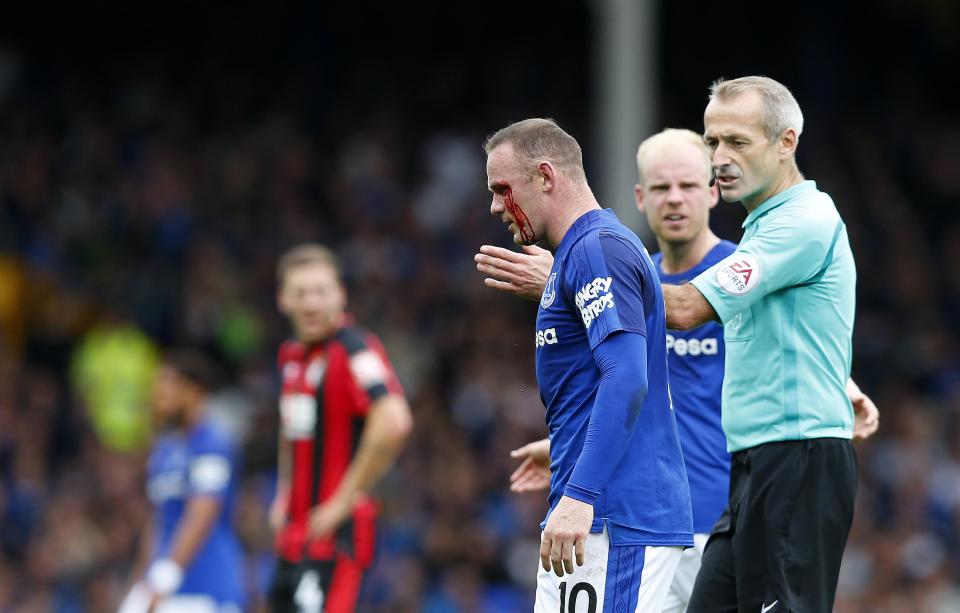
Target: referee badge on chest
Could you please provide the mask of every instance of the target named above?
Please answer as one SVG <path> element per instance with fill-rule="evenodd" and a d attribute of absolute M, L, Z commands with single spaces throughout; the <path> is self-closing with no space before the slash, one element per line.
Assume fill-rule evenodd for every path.
<path fill-rule="evenodd" d="M 552 272 L 544 289 L 540 302 L 541 308 L 546 309 L 552 305 L 556 297 L 556 292 L 555 283 L 557 275 L 557 272 Z"/>

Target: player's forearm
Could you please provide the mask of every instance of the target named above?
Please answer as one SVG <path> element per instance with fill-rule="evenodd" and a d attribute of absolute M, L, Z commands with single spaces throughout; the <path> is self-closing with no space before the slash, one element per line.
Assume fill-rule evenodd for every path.
<path fill-rule="evenodd" d="M 636 423 L 647 394 L 646 344 L 643 336 L 632 333 L 615 333 L 602 342 L 594 351 L 601 374 L 601 380 L 588 426 L 584 446 L 565 489 L 565 495 L 590 504 L 594 504 L 628 447 L 634 435 Z"/>
<path fill-rule="evenodd" d="M 145 571 L 153 553 L 154 543 L 154 524 L 153 517 L 149 516 L 145 522 L 139 538 L 137 553 L 132 570 L 131 575 L 134 579 L 141 577 Z"/>
<path fill-rule="evenodd" d="M 176 592 L 182 584 L 185 570 L 193 560 L 196 554 L 208 537 L 222 507 L 222 502 L 217 498 L 209 496 L 196 496 L 188 500 L 184 514 L 175 531 L 171 546 L 163 558 L 155 560 L 145 574 L 145 583 L 148 590 L 156 597 L 162 597 Z"/>
<path fill-rule="evenodd" d="M 686 330 L 694 328 L 710 321 L 719 319 L 714 309 L 694 285 L 688 283 L 681 285 L 664 284 L 662 287 L 665 305 L 667 324 L 667 329 Z"/>
<path fill-rule="evenodd" d="M 277 465 L 278 469 L 277 482 L 277 496 L 286 495 L 289 491 L 289 487 L 291 480 L 291 467 L 292 461 L 291 456 L 292 452 L 290 443 L 286 439 L 281 429 L 278 439 L 278 450 Z"/>
<path fill-rule="evenodd" d="M 187 502 L 184 515 L 177 528 L 167 558 L 178 564 L 181 568 L 186 568 L 192 561 L 209 536 L 222 508 L 222 501 L 218 498 L 211 496 L 195 496 Z"/>
<path fill-rule="evenodd" d="M 389 394 L 379 399 L 371 408 L 366 421 L 357 452 L 333 496 L 350 503 L 359 493 L 369 490 L 389 469 L 402 449 L 412 430 L 412 418 L 409 407 L 401 395 Z"/>

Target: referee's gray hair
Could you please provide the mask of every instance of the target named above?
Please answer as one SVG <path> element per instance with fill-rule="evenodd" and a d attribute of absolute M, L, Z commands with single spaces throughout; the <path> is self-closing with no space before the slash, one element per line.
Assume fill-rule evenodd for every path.
<path fill-rule="evenodd" d="M 764 76 L 749 76 L 730 80 L 718 79 L 712 83 L 710 90 L 710 100 L 718 99 L 724 100 L 749 91 L 758 91 L 764 99 L 765 109 L 763 124 L 767 137 L 772 141 L 776 139 L 788 128 L 794 128 L 798 137 L 803 131 L 803 114 L 794 96 L 787 87 L 775 80 Z"/>

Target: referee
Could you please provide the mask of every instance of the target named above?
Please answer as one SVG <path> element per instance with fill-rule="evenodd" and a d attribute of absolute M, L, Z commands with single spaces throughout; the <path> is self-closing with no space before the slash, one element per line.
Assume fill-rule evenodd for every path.
<path fill-rule="evenodd" d="M 857 463 L 851 439 L 869 436 L 879 425 L 876 409 L 850 379 L 856 271 L 846 229 L 831 198 L 802 176 L 794 158 L 804 119 L 795 98 L 784 85 L 763 76 L 714 82 L 704 117 L 706 142 L 723 200 L 742 203 L 747 210 L 743 239 L 736 251 L 683 286 L 663 286 L 669 328 L 687 329 L 717 318 L 723 323 L 727 354 L 722 396 L 722 422 L 732 460 L 728 507 L 711 534 L 688 609 L 691 613 L 748 611 L 764 613 L 832 611 L 843 550 L 852 522 L 857 481 Z"/>

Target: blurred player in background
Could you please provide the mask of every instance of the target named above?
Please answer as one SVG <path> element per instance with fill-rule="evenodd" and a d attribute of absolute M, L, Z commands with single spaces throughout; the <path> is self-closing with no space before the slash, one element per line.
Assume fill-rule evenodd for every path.
<path fill-rule="evenodd" d="M 240 611 L 245 602 L 242 574 L 242 550 L 231 524 L 238 460 L 235 442 L 204 414 L 207 398 L 218 382 L 217 368 L 200 352 L 183 349 L 169 352 L 165 355 L 155 376 L 152 399 L 155 421 L 162 430 L 154 443 L 147 467 L 148 494 L 156 509 L 153 521 L 147 525 L 142 536 L 141 561 L 150 561 L 146 571 L 135 585 L 121 607 L 121 613 L 166 612 L 210 613 Z"/>
<path fill-rule="evenodd" d="M 714 321 L 690 331 L 669 331 L 666 336 L 670 387 L 691 493 L 695 547 L 684 551 L 663 610 L 671 613 L 685 610 L 700 566 L 700 559 L 711 529 L 720 516 L 726 504 L 730 459 L 721 425 L 720 402 L 724 363 L 724 345 L 721 326 Z M 688 130 L 667 129 L 645 140 L 637 151 L 639 182 L 635 189 L 637 207 L 646 214 L 660 250 L 652 258 L 661 282 L 673 283 L 687 281 L 734 251 L 737 245 L 719 239 L 709 228 L 709 213 L 718 201 L 717 187 L 710 185 L 712 172 L 709 154 L 700 135 Z M 546 280 L 551 258 L 531 250 L 525 255 L 485 245 L 478 257 L 478 269 L 510 287 L 519 289 L 521 284 L 535 281 L 532 268 L 539 264 L 536 278 Z M 523 492 L 546 487 L 549 479 L 549 440 L 524 445 L 512 455 L 524 461 L 511 478 L 513 491 Z M 508 258 L 526 261 L 521 269 L 511 267 Z M 542 291 L 542 285 L 535 283 L 532 291 Z"/>
<path fill-rule="evenodd" d="M 347 299 L 335 254 L 320 245 L 304 244 L 289 250 L 278 262 L 278 305 L 291 324 L 296 338 L 281 345 L 278 360 L 281 377 L 278 491 L 270 512 L 279 561 L 269 599 L 273 612 L 346 613 L 355 610 L 363 574 L 373 559 L 376 506 L 368 491 L 393 464 L 413 426 L 410 411 L 392 366 L 380 341 L 371 333 L 357 326 L 345 311 Z"/>
<path fill-rule="evenodd" d="M 667 384 L 665 325 L 662 297 L 651 260 L 636 235 L 623 226 L 610 210 L 601 210 L 586 181 L 579 144 L 551 120 L 531 119 L 501 129 L 486 142 L 488 187 L 493 193 L 491 213 L 501 218 L 521 246 L 544 240 L 557 252 L 537 316 L 536 372 L 550 436 L 553 463 L 549 497 L 550 511 L 543 527 L 535 611 L 661 611 L 684 546 L 693 545 L 689 491 Z"/>

